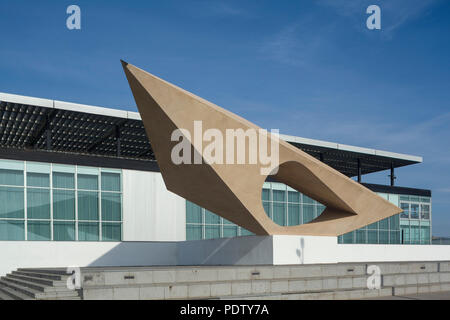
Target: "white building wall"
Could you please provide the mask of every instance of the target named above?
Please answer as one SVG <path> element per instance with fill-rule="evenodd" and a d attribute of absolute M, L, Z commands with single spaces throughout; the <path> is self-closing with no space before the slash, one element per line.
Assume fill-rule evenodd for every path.
<path fill-rule="evenodd" d="M 57 268 L 99 266 L 140 266 L 163 265 L 175 265 L 177 262 L 177 242 L 62 242 L 50 241 L 0 241 L 0 251 L 1 255 L 0 264 L 0 276 L 4 276 L 17 268 Z"/>
<path fill-rule="evenodd" d="M 122 178 L 123 180 L 123 241 L 182 241 L 186 240 L 186 200 L 167 190 L 161 174 L 157 172 L 149 172 L 129 170 L 123 170 Z"/>

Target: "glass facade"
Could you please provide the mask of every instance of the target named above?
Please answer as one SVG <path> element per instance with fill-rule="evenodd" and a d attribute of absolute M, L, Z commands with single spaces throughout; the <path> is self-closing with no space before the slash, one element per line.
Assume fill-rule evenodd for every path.
<path fill-rule="evenodd" d="M 121 170 L 22 161 L 0 160 L 0 240 L 56 241 L 122 241 L 122 205 Z"/>
<path fill-rule="evenodd" d="M 338 237 L 338 243 L 396 244 L 429 244 L 431 240 L 431 199 L 427 197 L 418 197 L 393 194 L 377 193 L 382 197 L 405 210 L 403 213 L 382 220 L 362 228 Z M 325 206 L 283 184 L 274 182 L 265 182 L 262 192 L 262 202 L 267 215 L 276 223 L 283 226 L 288 226 L 308 223 L 320 215 L 324 211 Z M 251 235 L 252 233 L 188 201 L 186 206 L 186 240 L 194 240 Z"/>
<path fill-rule="evenodd" d="M 404 211 L 400 216 L 401 237 L 402 243 L 409 244 L 431 244 L 431 199 L 428 197 L 401 195 L 399 200 L 400 206 Z"/>

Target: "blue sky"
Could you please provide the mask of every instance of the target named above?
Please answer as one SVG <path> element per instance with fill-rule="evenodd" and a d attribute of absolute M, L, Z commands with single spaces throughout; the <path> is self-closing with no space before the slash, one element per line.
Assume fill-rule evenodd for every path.
<path fill-rule="evenodd" d="M 450 0 L 380 0 L 241 1 L 101 1 L 2 1 L 0 5 L 0 71 L 0 91 L 136 111 L 133 99 L 119 62 L 123 59 L 236 113 L 265 128 L 277 128 L 282 133 L 423 156 L 424 163 L 397 170 L 397 185 L 432 189 L 433 195 L 433 235 L 450 235 L 450 58 Z M 66 8 L 72 4 L 80 5 L 82 13 L 82 30 L 72 32 L 66 28 Z M 367 30 L 365 10 L 371 3 L 381 6 L 382 30 Z M 365 182 L 388 183 L 388 171 L 362 177 Z"/>

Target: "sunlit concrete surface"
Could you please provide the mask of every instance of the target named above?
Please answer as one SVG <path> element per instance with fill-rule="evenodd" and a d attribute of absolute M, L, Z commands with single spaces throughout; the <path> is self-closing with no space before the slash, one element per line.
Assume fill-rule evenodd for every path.
<path fill-rule="evenodd" d="M 438 292 L 421 294 L 415 295 L 393 296 L 379 297 L 373 298 L 369 298 L 366 300 L 450 300 L 450 291 L 445 291 L 447 292 Z"/>

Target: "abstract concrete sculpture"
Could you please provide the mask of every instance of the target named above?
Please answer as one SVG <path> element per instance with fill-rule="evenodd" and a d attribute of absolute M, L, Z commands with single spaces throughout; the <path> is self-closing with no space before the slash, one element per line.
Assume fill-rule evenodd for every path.
<path fill-rule="evenodd" d="M 401 212 L 402 210 L 351 179 L 281 139 L 278 144 L 279 162 L 278 172 L 272 177 L 327 206 L 324 212 L 310 223 L 294 226 L 280 226 L 273 222 L 266 214 L 261 201 L 262 186 L 268 176 L 261 174 L 263 163 L 223 164 L 204 161 L 200 164 L 182 163 L 176 164 L 171 157 L 172 151 L 179 142 L 172 140 L 172 134 L 178 129 L 183 129 L 187 132 L 194 132 L 195 122 L 201 121 L 203 130 L 212 129 L 221 132 L 225 137 L 227 129 L 259 130 L 259 127 L 236 115 L 142 70 L 132 65 L 122 62 L 131 89 L 166 185 L 167 189 L 196 204 L 258 235 L 309 235 L 336 236 L 352 231 Z M 188 139 L 193 157 L 203 158 L 203 154 L 192 137 L 187 135 L 183 138 Z M 264 138 L 272 140 L 277 138 L 268 132 Z M 259 138 L 264 134 L 258 131 Z M 251 150 L 245 150 L 248 156 Z"/>

